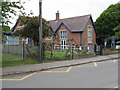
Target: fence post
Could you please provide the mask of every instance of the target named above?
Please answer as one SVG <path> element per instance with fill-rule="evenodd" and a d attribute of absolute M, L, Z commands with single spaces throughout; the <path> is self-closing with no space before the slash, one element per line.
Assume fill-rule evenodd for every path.
<path fill-rule="evenodd" d="M 24 62 L 25 52 L 25 41 L 22 41 L 22 59 Z"/>
<path fill-rule="evenodd" d="M 96 57 L 96 51 L 97 53 L 96 49 L 97 51 L 97 45 L 95 43 L 94 48 L 94 52 Z"/>
<path fill-rule="evenodd" d="M 9 55 L 9 42 L 8 40 L 8 46 L 7 44 L 8 48 L 7 46 L 8 52 Z"/>
<path fill-rule="evenodd" d="M 45 43 L 43 43 L 43 60 L 45 60 Z"/>
<path fill-rule="evenodd" d="M 74 47 L 73 49 L 73 44 L 72 46 L 72 60 L 74 55 L 73 54 L 74 54 L 73 51 Z"/>
<path fill-rule="evenodd" d="M 53 56 L 53 45 L 51 43 L 50 47 L 51 45 L 51 59 Z"/>
<path fill-rule="evenodd" d="M 101 44 L 100 46 L 100 55 L 104 54 L 103 53 L 102 47 L 103 48 Z"/>
<path fill-rule="evenodd" d="M 70 56 L 72 60 L 72 41 L 70 41 Z"/>
<path fill-rule="evenodd" d="M 60 49 L 60 43 L 59 45 L 59 51 Z"/>

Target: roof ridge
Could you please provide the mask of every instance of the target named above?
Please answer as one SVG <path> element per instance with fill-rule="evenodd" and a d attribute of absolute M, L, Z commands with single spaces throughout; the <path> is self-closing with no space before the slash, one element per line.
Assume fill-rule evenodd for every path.
<path fill-rule="evenodd" d="M 59 19 L 58 22 L 59 20 L 70 19 L 80 17 L 91 16 L 91 14 L 86 14 L 88 15 L 77 16 L 65 18 Z M 51 21 L 57 21 L 55 20 L 48 20 Z"/>

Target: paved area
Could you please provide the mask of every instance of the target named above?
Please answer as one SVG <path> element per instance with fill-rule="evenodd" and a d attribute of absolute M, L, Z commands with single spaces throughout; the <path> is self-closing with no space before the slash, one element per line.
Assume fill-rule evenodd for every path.
<path fill-rule="evenodd" d="M 44 70 L 53 69 L 54 68 L 67 67 L 76 65 L 89 63 L 92 62 L 97 62 L 107 60 L 116 59 L 114 58 L 119 58 L 118 55 L 119 54 L 114 54 L 110 55 L 102 56 L 91 57 L 93 58 L 78 59 L 74 60 L 62 61 L 58 61 L 49 63 L 45 63 L 32 65 L 26 65 L 22 66 L 8 67 L 2 68 L 2 72 L 1 75 L 17 74 L 19 73 L 32 72 Z"/>
<path fill-rule="evenodd" d="M 100 62 L 96 62 L 85 64 L 74 66 L 59 68 L 49 70 L 45 71 L 40 71 L 32 73 L 26 74 L 12 75 L 8 76 L 4 76 L 3 79 L 2 84 L 3 88 L 117 88 L 118 86 L 118 59 L 113 59 L 115 60 L 111 60 Z"/>

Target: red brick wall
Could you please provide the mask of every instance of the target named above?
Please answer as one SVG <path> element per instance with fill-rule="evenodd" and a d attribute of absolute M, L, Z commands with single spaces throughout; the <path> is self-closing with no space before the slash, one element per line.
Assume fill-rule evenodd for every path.
<path fill-rule="evenodd" d="M 67 31 L 67 37 L 66 41 L 67 45 L 69 42 L 68 41 L 69 39 L 73 39 L 73 41 L 75 44 L 79 44 L 80 42 L 79 37 L 80 39 L 80 33 L 72 33 L 67 29 L 66 28 L 63 24 L 57 32 L 57 38 L 55 42 L 56 44 L 60 44 L 60 31 Z"/>
<path fill-rule="evenodd" d="M 14 32 L 16 32 L 18 30 L 19 26 L 22 26 L 23 24 L 20 19 L 16 27 L 15 28 Z M 21 42 L 23 38 L 20 34 L 19 37 L 19 44 L 22 44 L 22 42 Z M 25 45 L 29 45 L 33 44 L 33 40 L 31 44 L 27 44 Z"/>
<path fill-rule="evenodd" d="M 85 45 L 92 45 L 96 44 L 96 34 L 94 28 L 92 24 L 91 19 L 88 21 L 87 27 L 85 29 L 82 36 L 82 44 Z M 91 25 L 92 27 L 92 43 L 88 43 L 88 29 L 87 29 L 89 24 L 90 27 Z"/>
<path fill-rule="evenodd" d="M 96 34 L 92 24 L 91 19 L 88 21 L 88 24 L 84 31 L 82 35 L 82 45 L 92 45 L 96 44 Z M 65 43 L 69 43 L 67 40 L 69 39 L 73 39 L 73 42 L 76 44 L 80 45 L 80 33 L 72 33 L 67 29 L 66 28 L 63 24 L 57 32 L 57 40 L 56 38 L 55 42 L 57 45 L 60 44 L 60 31 L 64 30 L 67 31 L 67 39 L 66 40 L 67 42 Z M 92 39 L 93 43 L 88 43 L 88 30 L 87 29 L 88 25 L 91 26 L 92 26 L 92 36 L 93 34 Z"/>

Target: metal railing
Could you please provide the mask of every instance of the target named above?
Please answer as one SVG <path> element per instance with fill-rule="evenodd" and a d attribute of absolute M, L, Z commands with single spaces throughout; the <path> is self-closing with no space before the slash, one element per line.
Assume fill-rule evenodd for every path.
<path fill-rule="evenodd" d="M 80 46 L 70 45 L 66 45 L 64 49 L 63 49 L 61 45 L 50 44 L 46 43 L 48 44 L 43 44 L 43 59 L 46 60 L 59 60 L 74 59 L 78 59 L 83 57 L 84 55 L 85 57 L 89 56 L 89 57 L 97 55 L 102 55 L 103 53 L 103 47 L 101 45 L 97 45 L 93 46 L 92 45 L 86 46 Z M 11 60 L 15 61 L 13 60 L 39 60 L 39 46 L 35 46 L 32 44 L 27 45 L 25 41 L 9 41 L 9 43 L 4 43 L 2 44 L 2 48 L 3 60 L 11 61 Z"/>

